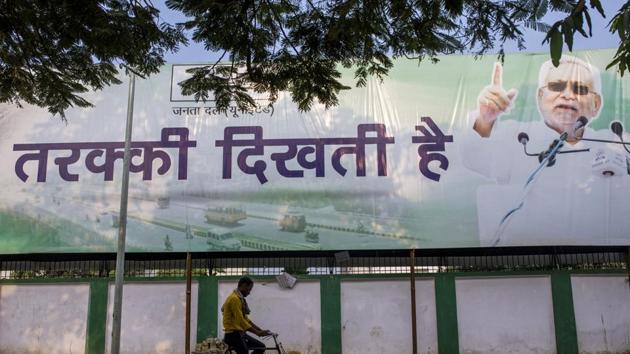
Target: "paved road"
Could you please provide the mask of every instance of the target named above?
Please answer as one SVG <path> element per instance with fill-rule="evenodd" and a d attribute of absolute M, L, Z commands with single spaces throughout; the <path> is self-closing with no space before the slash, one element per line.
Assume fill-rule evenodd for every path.
<path fill-rule="evenodd" d="M 165 251 L 164 241 L 167 234 L 175 251 L 208 251 L 207 240 L 198 236 L 188 240 L 183 232 L 141 220 L 159 219 L 206 229 L 217 228 L 229 229 L 234 232 L 272 241 L 279 241 L 312 247 L 317 245 L 306 241 L 304 232 L 297 233 L 281 231 L 276 220 L 280 219 L 287 211 L 286 207 L 251 203 L 243 203 L 237 206 L 244 208 L 248 214 L 264 218 L 249 217 L 232 227 L 207 224 L 204 214 L 208 206 L 227 206 L 220 202 L 211 202 L 203 198 L 189 198 L 172 200 L 168 208 L 160 209 L 155 201 L 136 199 L 130 199 L 127 244 L 130 250 Z M 112 222 L 112 215 L 117 214 L 118 204 L 117 196 L 112 196 L 106 200 L 101 198 L 85 196 L 80 198 L 56 192 L 42 193 L 37 196 L 25 192 L 26 200 L 30 206 L 25 206 L 50 215 L 60 217 L 95 233 L 108 243 L 116 245 L 117 229 Z M 407 248 L 412 241 L 372 235 L 317 228 L 319 235 L 321 249 L 396 248 Z M 335 226 L 353 227 L 360 219 L 366 226 L 378 221 L 382 226 L 381 231 L 404 234 L 404 230 L 397 227 L 394 220 L 375 219 L 361 215 L 338 212 L 331 208 L 315 210 L 298 209 L 291 210 L 307 214 L 307 222 Z M 80 235 L 68 236 L 74 244 L 81 245 Z"/>

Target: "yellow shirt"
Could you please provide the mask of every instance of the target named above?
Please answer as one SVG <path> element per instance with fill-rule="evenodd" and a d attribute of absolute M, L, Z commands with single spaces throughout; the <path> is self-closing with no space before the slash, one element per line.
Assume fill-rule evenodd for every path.
<path fill-rule="evenodd" d="M 226 299 L 222 307 L 224 332 L 229 332 L 240 331 L 244 332 L 251 328 L 251 323 L 247 317 L 243 312 L 243 305 L 239 293 L 235 290 Z"/>

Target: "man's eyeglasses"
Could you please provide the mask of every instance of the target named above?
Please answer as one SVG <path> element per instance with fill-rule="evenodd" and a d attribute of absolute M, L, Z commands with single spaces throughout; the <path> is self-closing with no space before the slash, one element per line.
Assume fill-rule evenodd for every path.
<path fill-rule="evenodd" d="M 560 81 L 553 81 L 555 82 L 550 82 L 546 85 L 547 89 L 553 92 L 562 92 L 566 89 L 567 85 L 570 85 L 571 90 L 574 94 L 579 95 L 587 95 L 590 91 L 589 87 L 585 85 L 580 84 L 576 82 Z"/>

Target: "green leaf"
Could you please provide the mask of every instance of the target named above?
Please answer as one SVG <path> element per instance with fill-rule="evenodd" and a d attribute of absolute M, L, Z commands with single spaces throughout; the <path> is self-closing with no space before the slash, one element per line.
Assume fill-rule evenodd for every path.
<path fill-rule="evenodd" d="M 589 32 L 588 33 L 588 37 L 592 37 L 592 21 L 590 15 L 588 11 L 586 11 L 585 10 L 584 15 L 586 19 L 587 24 Z"/>
<path fill-rule="evenodd" d="M 570 18 L 562 24 L 561 29 L 564 39 L 565 43 L 566 43 L 569 50 L 570 51 L 572 51 L 573 39 L 573 34 L 574 28 L 572 27 L 573 23 Z"/>
<path fill-rule="evenodd" d="M 596 8 L 599 13 L 605 18 L 606 17 L 602 6 L 600 1 L 598 0 L 590 0 L 591 8 Z M 611 0 L 607 0 L 609 1 Z"/>
<path fill-rule="evenodd" d="M 555 67 L 559 67 L 559 61 L 562 55 L 563 40 L 562 33 L 555 26 L 550 32 L 550 54 L 552 62 Z"/>

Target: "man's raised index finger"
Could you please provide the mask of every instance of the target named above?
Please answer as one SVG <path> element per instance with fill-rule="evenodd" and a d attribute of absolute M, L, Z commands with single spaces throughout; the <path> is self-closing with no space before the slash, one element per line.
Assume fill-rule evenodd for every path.
<path fill-rule="evenodd" d="M 492 79 L 492 85 L 502 87 L 502 66 L 500 62 L 496 62 L 494 65 Z"/>

